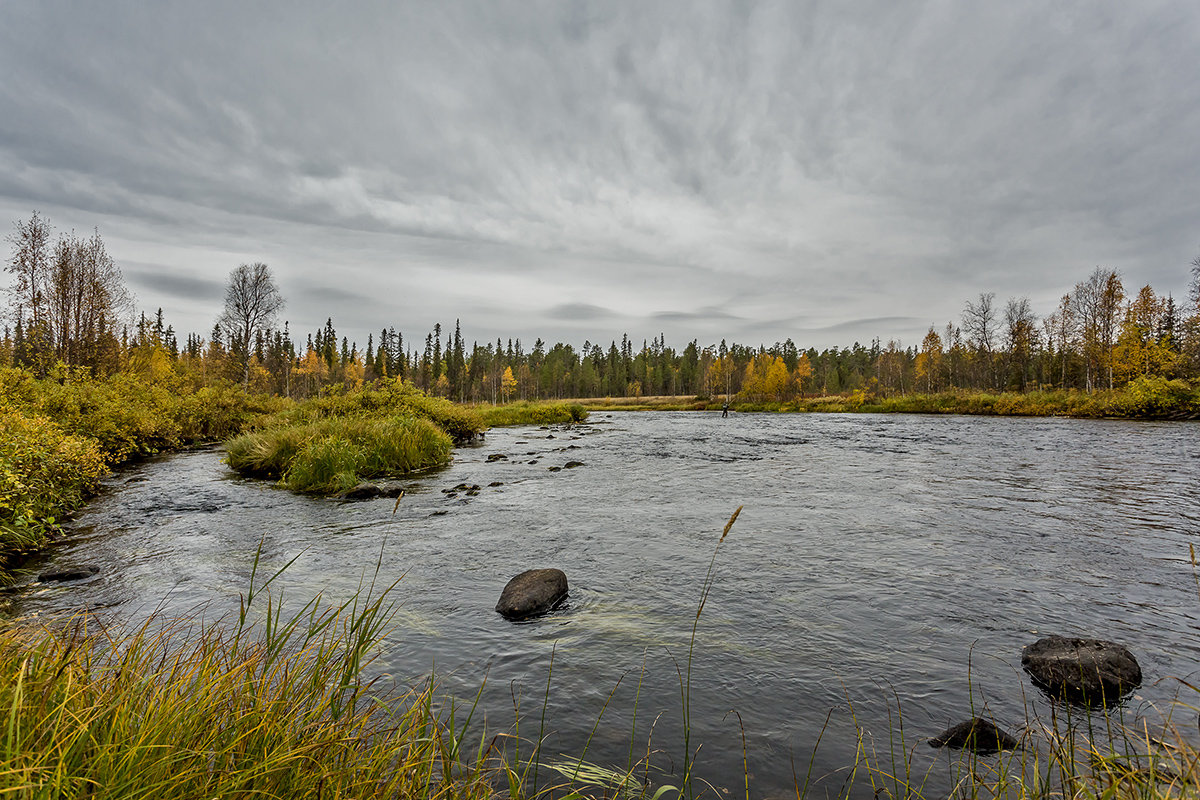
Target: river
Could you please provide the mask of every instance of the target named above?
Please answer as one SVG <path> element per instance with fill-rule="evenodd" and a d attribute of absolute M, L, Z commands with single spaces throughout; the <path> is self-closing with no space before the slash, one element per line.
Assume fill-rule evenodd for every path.
<path fill-rule="evenodd" d="M 838 792 L 857 747 L 855 723 L 883 750 L 902 725 L 918 771 L 946 774 L 947 756 L 918 743 L 985 706 L 1000 724 L 1017 733 L 1047 706 L 1020 670 L 1021 647 L 1048 633 L 1099 637 L 1125 643 L 1140 661 L 1146 681 L 1122 712 L 1136 715 L 1170 703 L 1181 679 L 1198 679 L 1200 596 L 1187 544 L 1200 538 L 1200 424 L 894 415 L 780 415 L 646 412 L 595 414 L 580 425 L 492 430 L 480 446 L 459 448 L 448 468 L 408 479 L 405 498 L 350 502 L 302 497 L 231 473 L 218 449 L 191 451 L 146 462 L 117 474 L 37 567 L 97 564 L 102 572 L 88 581 L 30 586 L 4 597 L 9 614 L 30 618 L 90 608 L 120 620 L 195 612 L 211 619 L 237 606 L 258 547 L 266 570 L 297 558 L 280 582 L 288 598 L 345 598 L 380 566 L 380 581 L 398 579 L 400 609 L 374 669 L 408 685 L 434 670 L 445 693 L 470 701 L 480 689 L 488 727 L 499 732 L 512 724 L 514 695 L 531 718 L 539 718 L 549 675 L 547 752 L 579 755 L 611 694 L 586 760 L 619 767 L 651 741 L 656 783 L 672 783 L 681 764 L 680 685 L 701 586 L 723 526 L 738 505 L 745 508 L 716 556 L 716 580 L 698 625 L 691 675 L 692 744 L 702 743 L 699 772 L 713 784 L 741 795 L 744 731 L 753 797 L 793 795 L 793 771 L 803 782 L 811 758 L 818 794 Z M 571 586 L 568 604 L 533 623 L 510 624 L 492 610 L 504 583 L 523 569 L 553 566 L 565 570 Z M 476 497 L 444 492 L 462 482 L 482 487 Z"/>

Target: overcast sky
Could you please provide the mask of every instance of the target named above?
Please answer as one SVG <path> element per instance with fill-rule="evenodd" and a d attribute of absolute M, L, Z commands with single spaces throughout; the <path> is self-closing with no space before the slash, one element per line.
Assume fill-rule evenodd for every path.
<path fill-rule="evenodd" d="M 678 348 L 691 339 L 824 347 L 880 338 L 918 344 L 927 327 L 959 319 L 965 301 L 983 292 L 1028 296 L 1041 315 L 1097 265 L 1120 270 L 1128 287 L 1184 294 L 1200 231 L 1200 3 L 1181 2 L 779 2 L 378 2 L 0 2 L 0 217 L 6 233 L 36 208 L 59 230 L 100 231 L 144 311 L 161 307 L 176 330 L 208 333 L 221 308 L 225 279 L 240 262 L 269 263 L 288 303 L 284 316 L 301 336 L 332 316 L 337 330 L 364 345 L 368 333 L 393 325 L 416 344 L 434 324 L 461 320 L 467 341 L 514 337 L 572 343 L 665 335 Z"/>

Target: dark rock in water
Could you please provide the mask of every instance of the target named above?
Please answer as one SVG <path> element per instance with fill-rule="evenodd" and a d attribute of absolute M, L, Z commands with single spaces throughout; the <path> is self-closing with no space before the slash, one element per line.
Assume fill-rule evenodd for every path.
<path fill-rule="evenodd" d="M 432 512 L 429 516 L 431 517 L 442 516 L 449 514 L 447 510 L 440 510 Z"/>
<path fill-rule="evenodd" d="M 564 468 L 569 469 L 573 469 L 578 467 L 585 466 L 584 462 L 576 461 L 568 461 L 564 466 Z"/>
<path fill-rule="evenodd" d="M 988 754 L 1003 750 L 1012 750 L 1018 745 L 1017 740 L 989 720 L 977 717 L 951 727 L 935 738 L 929 741 L 930 746 L 935 748 L 948 747 L 955 749 L 967 749 L 980 754 Z"/>
<path fill-rule="evenodd" d="M 564 572 L 553 568 L 528 570 L 512 578 L 505 587 L 497 604 L 495 610 L 507 618 L 513 620 L 520 620 L 548 612 L 558 605 L 567 595 L 568 591 L 567 579 Z"/>
<path fill-rule="evenodd" d="M 1024 647 L 1022 658 L 1022 666 L 1037 687 L 1054 699 L 1062 699 L 1070 703 L 1089 705 L 1105 705 L 1115 702 L 1141 684 L 1142 676 L 1139 664 L 1130 651 L 1120 644 L 1102 640 L 1048 636 Z"/>
<path fill-rule="evenodd" d="M 507 460 L 508 456 L 505 454 L 499 453 L 488 455 L 486 461 L 490 463 L 502 460 Z"/>
<path fill-rule="evenodd" d="M 528 461 L 527 464 L 534 465 L 540 462 L 536 459 Z"/>
<path fill-rule="evenodd" d="M 502 486 L 504 485 L 503 482 L 498 481 L 494 481 L 490 483 L 487 485 L 491 488 Z"/>
<path fill-rule="evenodd" d="M 561 471 L 562 468 L 557 466 L 552 466 L 548 468 L 548 471 L 555 472 Z"/>
<path fill-rule="evenodd" d="M 349 500 L 358 500 L 385 497 L 398 497 L 404 490 L 403 484 L 386 482 L 381 483 L 363 482 L 340 494 L 338 498 Z"/>
<path fill-rule="evenodd" d="M 62 582 L 79 580 L 91 577 L 99 573 L 100 567 L 93 565 L 86 565 L 78 567 L 74 567 L 52 570 L 39 574 L 38 579 L 39 582 Z"/>

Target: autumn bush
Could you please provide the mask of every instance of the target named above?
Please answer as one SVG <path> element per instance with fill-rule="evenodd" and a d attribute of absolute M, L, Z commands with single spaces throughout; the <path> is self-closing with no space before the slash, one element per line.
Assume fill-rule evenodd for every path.
<path fill-rule="evenodd" d="M 42 546 L 53 531 L 59 516 L 79 508 L 107 470 L 103 454 L 96 440 L 64 433 L 60 427 L 44 416 L 27 414 L 10 408 L 1 408 L 0 413 L 0 566 L 9 563 L 14 557 Z"/>
<path fill-rule="evenodd" d="M 0 564 L 11 564 L 18 555 L 41 547 L 65 515 L 81 507 L 106 469 L 135 459 L 201 442 L 217 441 L 236 433 L 262 413 L 283 407 L 285 400 L 248 395 L 237 385 L 225 383 L 195 391 L 167 382 L 156 383 L 128 373 L 97 380 L 81 375 L 67 375 L 61 380 L 37 380 L 26 369 L 0 368 L 0 414 L 4 415 L 0 444 L 0 495 Z"/>
<path fill-rule="evenodd" d="M 281 409 L 288 403 L 281 398 L 248 395 L 240 386 L 226 382 L 194 391 L 174 383 L 157 383 L 126 373 L 98 380 L 82 377 L 62 381 L 34 379 L 26 370 L 0 368 L 0 403 L 51 419 L 67 434 L 95 439 L 109 465 L 197 443 L 224 439 L 240 431 L 260 414 Z"/>

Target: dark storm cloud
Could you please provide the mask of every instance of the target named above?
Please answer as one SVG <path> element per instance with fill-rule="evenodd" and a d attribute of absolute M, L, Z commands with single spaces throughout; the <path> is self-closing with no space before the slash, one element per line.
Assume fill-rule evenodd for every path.
<path fill-rule="evenodd" d="M 1056 4 L 896 4 L 879 2 L 762 2 L 725 5 L 489 2 L 424 5 L 365 3 L 347 9 L 320 4 L 4 4 L 0 17 L 0 206 L 12 219 L 39 207 L 84 230 L 99 225 L 115 256 L 141 260 L 219 283 L 239 261 L 265 259 L 295 294 L 288 308 L 295 324 L 315 328 L 329 315 L 367 331 L 398 320 L 418 330 L 458 317 L 480 336 L 575 337 L 586 324 L 628 326 L 635 336 L 662 326 L 670 339 L 760 337 L 771 342 L 799 329 L 822 345 L 845 335 L 911 338 L 934 320 L 951 320 L 980 291 L 1030 296 L 1041 311 L 1098 264 L 1121 269 L 1129 283 L 1180 293 L 1198 242 L 1200 82 L 1184 57 L 1200 46 L 1200 11 L 1187 2 Z M 168 283 L 142 283 L 150 291 L 185 298 Z M 203 313 L 215 318 L 220 296 Z"/>

